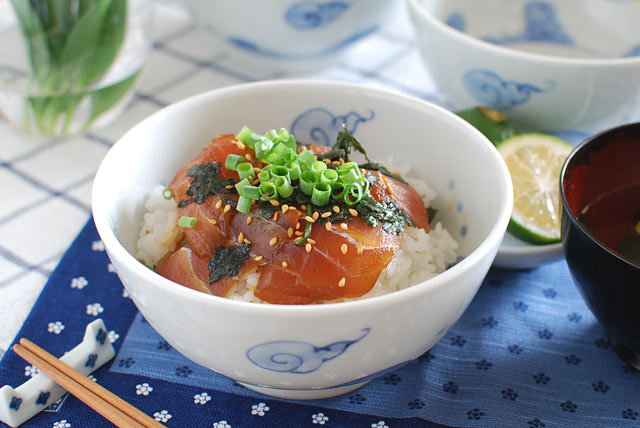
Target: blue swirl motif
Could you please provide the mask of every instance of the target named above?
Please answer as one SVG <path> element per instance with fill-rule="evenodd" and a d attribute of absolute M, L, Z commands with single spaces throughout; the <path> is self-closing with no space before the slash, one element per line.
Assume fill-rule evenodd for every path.
<path fill-rule="evenodd" d="M 524 11 L 525 27 L 524 31 L 520 34 L 513 35 L 496 38 L 485 38 L 486 41 L 496 44 L 503 44 L 523 42 L 544 42 L 574 46 L 574 41 L 564 30 L 556 15 L 556 11 L 553 5 L 545 1 L 531 1 L 525 5 Z"/>
<path fill-rule="evenodd" d="M 295 373 L 300 374 L 311 373 L 319 369 L 325 362 L 336 358 L 343 354 L 350 346 L 358 342 L 370 333 L 370 328 L 365 328 L 362 335 L 358 338 L 353 340 L 338 341 L 323 347 L 318 347 L 306 342 L 285 340 L 269 342 L 255 346 L 249 349 L 246 354 L 248 359 L 257 366 L 267 370 L 284 373 Z"/>
<path fill-rule="evenodd" d="M 454 12 L 445 20 L 446 24 L 453 28 L 462 32 L 464 32 L 465 31 L 466 25 L 464 17 L 458 12 Z"/>
<path fill-rule="evenodd" d="M 640 56 L 640 44 L 638 44 L 630 49 L 630 50 L 623 55 L 625 57 L 631 57 Z"/>
<path fill-rule="evenodd" d="M 340 17 L 349 9 L 351 5 L 342 1 L 332 1 L 324 3 L 313 1 L 303 1 L 290 6 L 285 13 L 285 21 L 292 27 L 299 30 L 306 30 L 318 28 L 326 26 Z"/>
<path fill-rule="evenodd" d="M 368 118 L 356 112 L 350 112 L 343 115 L 335 115 L 326 109 L 318 107 L 319 108 L 313 108 L 299 115 L 293 122 L 290 128 L 291 132 L 297 140 L 305 144 L 316 144 L 320 145 L 331 146 L 335 143 L 338 132 L 342 129 L 342 123 L 346 124 L 347 129 L 349 133 L 354 134 L 359 123 L 371 120 L 375 117 L 375 112 L 369 109 Z"/>
<path fill-rule="evenodd" d="M 504 111 L 521 104 L 527 103 L 533 93 L 546 93 L 552 90 L 556 87 L 556 81 L 552 80 L 544 81 L 545 87 L 539 87 L 531 84 L 505 80 L 494 72 L 487 70 L 470 70 L 464 75 L 463 80 L 464 86 L 472 97 L 485 106 Z"/>

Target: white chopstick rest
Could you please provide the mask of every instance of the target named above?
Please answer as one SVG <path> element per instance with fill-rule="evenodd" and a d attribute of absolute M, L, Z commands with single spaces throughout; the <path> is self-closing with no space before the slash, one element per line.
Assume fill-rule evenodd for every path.
<path fill-rule="evenodd" d="M 59 399 L 66 391 L 42 372 L 35 376 L 15 389 L 8 385 L 3 386 L 0 390 L 0 421 L 13 427 L 17 427 Z M 115 352 L 107 335 L 107 330 L 102 319 L 97 319 L 87 325 L 83 341 L 59 359 L 87 376 L 109 361 L 115 356 Z"/>

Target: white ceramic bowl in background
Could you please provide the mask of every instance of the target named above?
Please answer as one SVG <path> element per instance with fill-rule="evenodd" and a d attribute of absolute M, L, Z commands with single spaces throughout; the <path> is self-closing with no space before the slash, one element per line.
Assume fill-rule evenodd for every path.
<path fill-rule="evenodd" d="M 248 84 L 212 91 L 174 104 L 149 117 L 122 137 L 106 155 L 97 173 L 93 187 L 92 206 L 96 226 L 120 278 L 144 317 L 173 347 L 193 361 L 266 394 L 291 398 L 323 398 L 352 390 L 389 369 L 418 357 L 442 338 L 467 308 L 491 265 L 508 223 L 512 204 L 512 186 L 506 165 L 493 145 L 473 127 L 450 112 L 421 100 L 398 93 L 345 83 L 282 80 Z M 399 165 L 411 164 L 438 194 L 433 206 L 439 210 L 434 220 L 441 221 L 460 243 L 460 254 L 465 258 L 437 277 L 398 292 L 364 300 L 322 305 L 271 305 L 235 301 L 194 291 L 163 278 L 132 257 L 143 215 L 143 202 L 154 185 L 169 182 L 179 168 L 194 157 L 215 135 L 238 131 L 245 125 L 260 133 L 272 128 L 288 127 L 302 143 L 332 144 L 343 122 L 364 145 L 373 160 L 392 156 Z M 271 368 L 270 357 L 279 355 L 289 363 Z M 263 351 L 256 361 L 255 349 Z"/>
<path fill-rule="evenodd" d="M 546 131 L 566 129 L 581 129 L 596 132 L 615 125 L 640 119 L 640 3 L 632 0 L 489 0 L 479 1 L 457 0 L 407 0 L 422 56 L 437 86 L 457 110 L 482 104 L 502 111 L 525 130 Z"/>
<path fill-rule="evenodd" d="M 236 49 L 236 57 L 247 62 L 268 68 L 289 71 L 309 70 L 331 66 L 356 42 L 377 30 L 400 4 L 399 0 L 259 0 L 183 0 L 184 4 L 191 10 L 195 19 Z"/>

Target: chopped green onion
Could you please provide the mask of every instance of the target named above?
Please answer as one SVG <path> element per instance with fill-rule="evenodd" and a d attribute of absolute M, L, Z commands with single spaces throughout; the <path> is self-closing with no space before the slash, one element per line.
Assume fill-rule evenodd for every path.
<path fill-rule="evenodd" d="M 311 166 L 311 170 L 317 174 L 315 175 L 319 178 L 321 173 L 325 170 L 327 169 L 327 165 L 325 162 L 319 161 L 315 161 Z"/>
<path fill-rule="evenodd" d="M 290 154 L 294 154 L 295 155 L 292 149 L 281 143 L 277 144 L 273 148 L 271 153 L 274 153 L 279 158 L 281 158 L 289 160 L 289 156 Z"/>
<path fill-rule="evenodd" d="M 252 200 L 248 198 L 241 196 L 238 199 L 236 207 L 237 210 L 247 215 L 250 211 L 251 205 Z"/>
<path fill-rule="evenodd" d="M 225 167 L 230 170 L 237 170 L 237 165 L 240 163 L 244 162 L 244 158 L 241 156 L 234 154 L 229 154 L 226 159 L 225 163 Z"/>
<path fill-rule="evenodd" d="M 354 182 L 345 187 L 343 199 L 347 205 L 352 206 L 359 202 L 363 196 L 363 190 L 362 185 L 358 182 Z"/>
<path fill-rule="evenodd" d="M 244 126 L 241 130 L 236 136 L 236 139 L 246 144 L 249 139 L 252 135 L 256 135 L 248 127 Z"/>
<path fill-rule="evenodd" d="M 278 193 L 276 188 L 274 184 L 270 182 L 264 182 L 266 183 L 261 183 L 259 187 L 259 191 L 261 196 L 268 200 L 275 199 L 278 197 Z"/>
<path fill-rule="evenodd" d="M 366 194 L 369 190 L 370 184 L 368 180 L 365 177 L 361 176 L 356 181 L 362 185 L 363 187 L 363 194 Z"/>
<path fill-rule="evenodd" d="M 338 200 L 342 199 L 344 194 L 344 186 L 341 182 L 337 182 L 332 185 L 332 191 L 331 196 L 332 194 L 333 199 Z"/>
<path fill-rule="evenodd" d="M 250 177 L 253 179 L 255 178 L 255 172 L 252 164 L 248 162 L 244 162 L 237 165 L 237 171 L 239 176 L 241 180 Z"/>
<path fill-rule="evenodd" d="M 257 158 L 261 160 L 263 160 L 269 153 L 273 146 L 274 145 L 272 141 L 265 138 L 261 138 L 261 140 L 255 144 L 255 153 Z"/>
<path fill-rule="evenodd" d="M 312 166 L 315 161 L 316 163 L 316 159 L 315 157 L 309 150 L 305 148 L 298 155 L 298 159 L 301 164 L 306 166 L 308 168 L 306 169 L 311 169 Z"/>
<path fill-rule="evenodd" d="M 275 129 L 271 129 L 264 134 L 264 137 L 270 140 L 275 141 L 278 139 L 279 139 L 279 135 L 277 131 Z"/>
<path fill-rule="evenodd" d="M 259 174 L 258 172 L 258 177 L 261 183 L 269 182 L 271 179 L 271 175 L 269 171 L 262 170 Z"/>
<path fill-rule="evenodd" d="M 249 136 L 246 141 L 243 141 L 246 145 L 255 150 L 255 146 L 260 142 L 262 141 L 262 137 L 257 134 L 254 133 Z"/>
<path fill-rule="evenodd" d="M 331 186 L 326 183 L 318 182 L 314 187 L 311 199 L 312 204 L 318 206 L 322 206 L 328 204 L 331 194 Z"/>
<path fill-rule="evenodd" d="M 163 199 L 169 200 L 173 198 L 173 194 L 171 189 L 167 187 L 162 192 L 162 196 L 165 198 Z"/>
<path fill-rule="evenodd" d="M 312 223 L 307 221 L 306 223 L 304 235 L 294 242 L 295 246 L 299 246 L 306 242 L 307 240 L 310 236 L 312 227 Z M 312 209 L 310 204 L 308 204 L 306 210 L 307 216 L 311 216 L 312 212 Z"/>
<path fill-rule="evenodd" d="M 284 177 L 278 176 L 273 184 L 275 185 L 279 195 L 283 197 L 283 198 L 287 198 L 293 194 L 294 190 L 290 182 Z"/>
<path fill-rule="evenodd" d="M 181 227 L 188 228 L 193 228 L 197 222 L 198 219 L 195 217 L 181 216 L 178 221 L 178 225 Z"/>
<path fill-rule="evenodd" d="M 289 139 L 290 135 L 289 131 L 285 128 L 281 128 L 278 132 L 278 134 L 279 138 L 283 141 L 287 141 Z"/>
<path fill-rule="evenodd" d="M 248 178 L 245 178 L 235 184 L 235 187 L 238 193 L 238 194 L 242 195 L 242 192 L 243 188 L 251 184 Z"/>
<path fill-rule="evenodd" d="M 313 191 L 316 181 L 316 176 L 314 172 L 310 171 L 304 171 L 301 175 L 299 181 L 299 186 L 303 193 L 308 195 L 312 195 Z"/>
<path fill-rule="evenodd" d="M 351 161 L 345 163 L 341 165 L 337 168 L 339 174 L 341 175 L 349 171 L 350 170 L 355 168 L 359 172 L 358 166 L 356 162 Z"/>
<path fill-rule="evenodd" d="M 302 172 L 299 163 L 295 161 L 287 163 L 287 167 L 289 170 L 289 176 L 291 181 L 295 181 L 295 180 L 299 179 L 300 176 Z"/>
<path fill-rule="evenodd" d="M 272 168 L 270 172 L 271 172 L 272 177 L 282 177 L 286 179 L 288 181 L 290 181 L 289 169 L 285 166 L 283 166 L 277 165 Z"/>
<path fill-rule="evenodd" d="M 330 185 L 332 185 L 337 182 L 338 178 L 338 173 L 334 170 L 330 169 L 326 169 L 321 173 L 320 178 L 321 183 L 326 183 Z"/>
<path fill-rule="evenodd" d="M 347 185 L 351 183 L 356 182 L 360 176 L 359 171 L 356 169 L 349 169 L 348 171 L 344 173 L 339 176 L 339 180 L 345 185 Z"/>
<path fill-rule="evenodd" d="M 256 186 L 249 185 L 244 187 L 243 186 L 241 196 L 245 197 L 246 198 L 254 200 L 258 200 L 259 199 L 261 195 L 260 194 L 259 188 Z"/>

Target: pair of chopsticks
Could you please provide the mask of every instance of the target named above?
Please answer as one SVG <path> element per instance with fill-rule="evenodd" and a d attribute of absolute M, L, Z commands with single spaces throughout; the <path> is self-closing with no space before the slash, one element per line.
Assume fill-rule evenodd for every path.
<path fill-rule="evenodd" d="M 159 428 L 164 426 L 111 392 L 89 379 L 89 378 L 30 341 L 23 338 L 13 348 L 14 352 L 39 369 L 62 387 L 99 413 L 118 427 L 135 428 Z"/>

